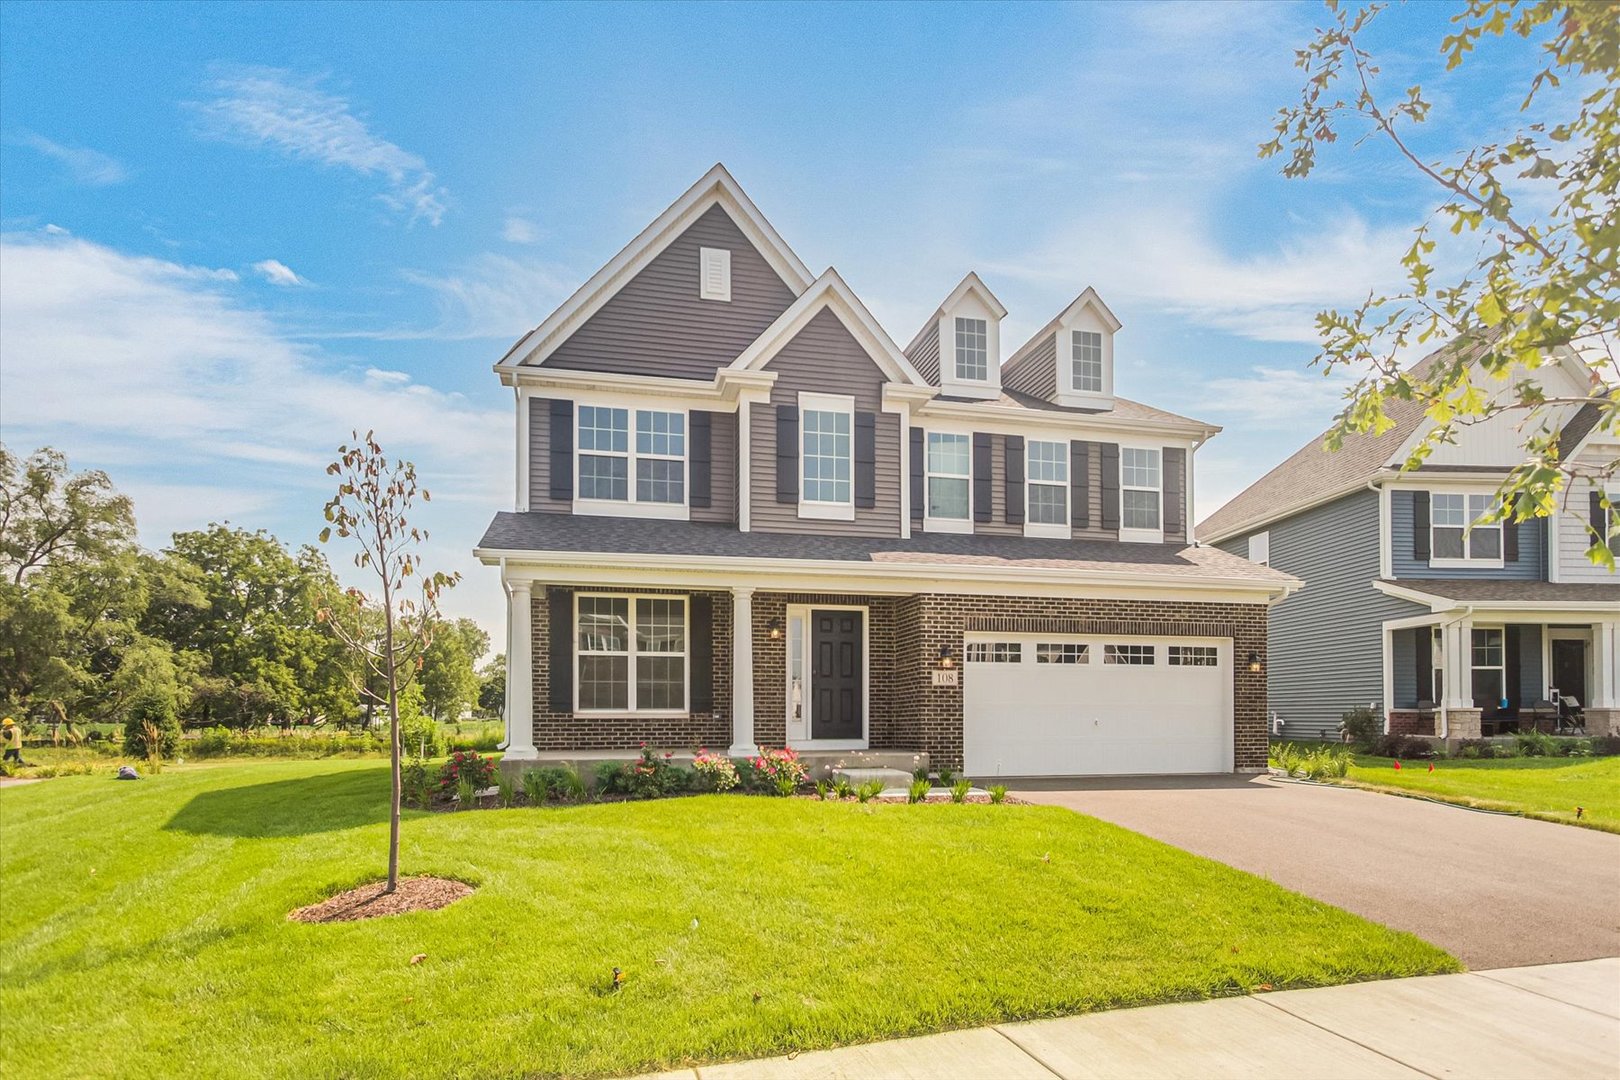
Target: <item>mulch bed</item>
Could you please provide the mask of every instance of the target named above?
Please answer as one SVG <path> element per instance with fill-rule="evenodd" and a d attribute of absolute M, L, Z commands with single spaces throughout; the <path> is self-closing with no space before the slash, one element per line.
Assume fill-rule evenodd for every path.
<path fill-rule="evenodd" d="M 376 882 L 343 892 L 319 903 L 294 910 L 288 916 L 291 920 L 310 923 L 324 923 L 359 920 L 409 912 L 442 908 L 472 893 L 474 888 L 464 882 L 427 876 L 400 879 L 393 894 L 383 894 L 385 882 Z"/>

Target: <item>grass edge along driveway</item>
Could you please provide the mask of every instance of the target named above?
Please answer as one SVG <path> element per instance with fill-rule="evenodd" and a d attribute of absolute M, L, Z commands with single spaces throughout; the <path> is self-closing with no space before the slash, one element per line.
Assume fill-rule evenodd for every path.
<path fill-rule="evenodd" d="M 341 925 L 291 924 L 286 911 L 379 874 L 384 851 L 387 768 L 372 762 L 296 762 L 175 768 L 139 783 L 76 776 L 0 791 L 6 918 L 0 922 L 0 1007 L 11 1035 L 0 1043 L 4 1075 L 437 1076 L 601 1075 L 786 1052 L 1112 1007 L 1458 969 L 1441 949 L 1227 867 L 1064 809 L 1016 806 L 868 806 L 739 796 L 409 816 L 404 826 L 403 867 L 474 881 L 477 893 L 444 910 Z M 620 992 L 608 989 L 612 966 L 629 976 Z"/>
<path fill-rule="evenodd" d="M 1526 817 L 1620 833 L 1620 757 L 1557 758 L 1531 757 L 1500 759 L 1447 759 L 1435 761 L 1433 773 L 1425 760 L 1403 760 L 1401 770 L 1395 770 L 1393 759 L 1358 756 L 1344 782 L 1349 785 L 1390 794 L 1422 797 L 1473 808 L 1515 813 Z M 1575 807 L 1583 807 L 1584 815 L 1577 821 Z"/>

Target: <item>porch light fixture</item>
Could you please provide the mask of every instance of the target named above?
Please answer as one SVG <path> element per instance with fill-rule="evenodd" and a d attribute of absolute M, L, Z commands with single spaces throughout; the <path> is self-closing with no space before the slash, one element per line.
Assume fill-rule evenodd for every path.
<path fill-rule="evenodd" d="M 1256 651 L 1251 651 L 1248 655 L 1248 670 L 1252 673 L 1260 673 L 1262 669 L 1262 665 L 1260 655 Z"/>
<path fill-rule="evenodd" d="M 769 620 L 767 627 L 768 636 L 770 640 L 780 640 L 783 635 L 783 620 L 779 617 L 774 617 Z"/>
<path fill-rule="evenodd" d="M 944 669 L 951 669 L 954 665 L 954 660 L 951 649 L 949 645 L 942 645 L 939 654 L 939 666 Z"/>

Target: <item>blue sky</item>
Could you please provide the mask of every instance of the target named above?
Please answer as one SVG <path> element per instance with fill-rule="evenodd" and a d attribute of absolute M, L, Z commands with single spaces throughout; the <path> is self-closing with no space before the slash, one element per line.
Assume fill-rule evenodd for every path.
<path fill-rule="evenodd" d="M 902 345 L 967 270 L 976 269 L 1010 310 L 1002 335 L 1007 354 L 1089 284 L 1125 322 L 1116 349 L 1120 393 L 1226 426 L 1199 455 L 1200 518 L 1327 425 L 1340 389 L 1311 370 L 1314 312 L 1391 284 L 1403 243 L 1437 200 L 1379 147 L 1339 144 L 1309 182 L 1285 181 L 1253 152 L 1300 83 L 1292 55 L 1326 14 L 1315 4 L 632 6 L 9 4 L 0 38 L 0 428 L 13 451 L 50 443 L 134 495 L 145 543 L 221 518 L 306 543 L 318 530 L 330 450 L 356 426 L 416 461 L 436 496 L 426 515 L 437 565 L 469 575 L 445 606 L 499 627 L 499 587 L 469 554 L 492 512 L 511 504 L 511 401 L 489 366 L 713 163 L 722 160 L 814 272 L 834 264 Z M 1442 154 L 1497 132 L 1517 107 L 1512 88 L 1532 59 L 1523 45 L 1498 45 L 1449 78 L 1436 50 L 1452 5 L 1420 4 L 1387 11 L 1370 37 L 1391 91 L 1422 80 L 1436 103 L 1419 145 Z"/>

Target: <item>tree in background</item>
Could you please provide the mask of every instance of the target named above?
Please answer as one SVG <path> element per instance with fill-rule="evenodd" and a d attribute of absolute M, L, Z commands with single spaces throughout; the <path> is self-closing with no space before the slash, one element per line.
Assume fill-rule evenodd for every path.
<path fill-rule="evenodd" d="M 371 598 L 359 589 L 345 590 L 345 602 L 321 609 L 321 618 L 359 662 L 359 670 L 350 670 L 356 692 L 382 697 L 390 717 L 391 767 L 390 837 L 385 894 L 397 888 L 401 794 L 401 743 L 399 693 L 431 644 L 439 594 L 459 581 L 460 574 L 423 573 L 418 547 L 429 538 L 426 531 L 410 524 L 408 516 L 417 496 L 429 502 L 429 491 L 418 486 L 414 465 L 399 458 L 390 463 L 371 431 L 362 441 L 355 433 L 355 445 L 342 445 L 327 472 L 340 480 L 337 492 L 325 505 L 326 526 L 319 536 L 324 544 L 335 534 L 354 543 L 354 566 L 377 577 L 378 594 Z M 370 610 L 381 618 L 367 618 Z M 376 689 L 373 676 L 383 684 Z M 374 631 L 380 620 L 381 635 Z M 408 593 L 414 583 L 416 596 Z"/>
<path fill-rule="evenodd" d="M 479 669 L 479 679 L 478 708 L 487 715 L 504 716 L 507 672 L 506 655 L 498 652 L 489 662 Z"/>
<path fill-rule="evenodd" d="M 1283 175 L 1305 178 L 1317 165 L 1317 151 L 1349 125 L 1392 148 L 1410 169 L 1433 185 L 1441 201 L 1404 254 L 1405 288 L 1389 295 L 1373 295 L 1351 312 L 1325 311 L 1316 318 L 1324 347 L 1315 362 L 1330 373 L 1344 368 L 1359 375 L 1327 441 L 1333 450 L 1351 433 L 1381 433 L 1393 426 L 1385 407 L 1395 399 L 1420 402 L 1436 426 L 1403 466 L 1413 469 L 1460 428 L 1503 414 L 1519 415 L 1525 457 L 1501 487 L 1498 516 L 1547 516 L 1574 478 L 1593 480 L 1599 489 L 1620 470 L 1620 459 L 1584 465 L 1562 458 L 1555 418 L 1578 406 L 1596 410 L 1596 432 L 1620 435 L 1620 137 L 1620 7 L 1609 0 L 1468 0 L 1439 46 L 1450 72 L 1469 62 L 1476 47 L 1487 38 L 1516 37 L 1539 44 L 1544 64 L 1523 88 L 1520 125 L 1497 140 L 1431 161 L 1411 141 L 1432 108 L 1425 88 L 1415 85 L 1388 97 L 1380 97 L 1375 59 L 1358 42 L 1384 4 L 1352 8 L 1328 0 L 1333 22 L 1297 55 L 1308 77 L 1299 104 L 1280 110 L 1275 138 L 1259 147 L 1262 158 L 1287 152 Z M 1551 399 L 1524 377 L 1501 393 L 1516 368 L 1534 370 L 1567 350 L 1575 350 L 1598 375 L 1588 395 Z M 1447 339 L 1465 343 L 1417 370 L 1403 361 L 1409 347 Z M 1595 529 L 1588 557 L 1612 568 L 1615 555 Z"/>
<path fill-rule="evenodd" d="M 489 647 L 489 635 L 471 619 L 461 618 L 452 621 L 441 621 L 434 629 L 432 640 L 425 652 L 421 680 L 425 705 L 430 715 L 439 720 L 455 720 L 476 704 L 480 687 L 477 665 Z"/>
<path fill-rule="evenodd" d="M 0 444 L 0 566 L 13 585 L 21 585 L 27 576 L 46 567 L 95 561 L 133 548 L 135 529 L 132 502 L 115 492 L 107 475 L 98 469 L 71 474 L 64 455 L 50 447 L 42 448 L 21 463 Z"/>

